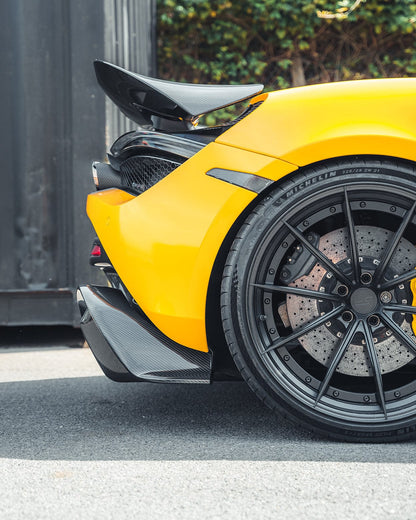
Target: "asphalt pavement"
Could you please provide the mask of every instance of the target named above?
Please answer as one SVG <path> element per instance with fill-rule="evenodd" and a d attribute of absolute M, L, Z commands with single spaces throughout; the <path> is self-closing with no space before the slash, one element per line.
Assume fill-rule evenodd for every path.
<path fill-rule="evenodd" d="M 289 424 L 264 407 L 243 383 L 217 383 L 213 385 L 163 385 L 143 383 L 116 384 L 103 376 L 88 348 L 0 349 L 1 422 L 0 426 L 0 519 L 108 518 L 171 519 L 323 519 L 412 519 L 416 517 L 416 443 L 356 445 L 323 440 Z"/>

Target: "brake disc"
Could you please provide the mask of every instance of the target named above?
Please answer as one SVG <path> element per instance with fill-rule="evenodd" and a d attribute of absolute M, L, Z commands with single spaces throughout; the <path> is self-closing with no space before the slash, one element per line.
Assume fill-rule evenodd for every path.
<path fill-rule="evenodd" d="M 348 324 L 340 318 L 332 320 L 299 338 L 302 347 L 318 362 L 325 366 L 329 365 L 334 349 L 341 341 Z M 381 324 L 373 329 L 373 335 L 381 372 L 386 373 L 399 369 L 415 357 L 411 351 L 393 336 L 392 332 Z M 366 272 L 374 272 L 379 262 L 383 252 L 393 233 L 388 230 L 370 226 L 355 226 L 360 263 Z M 351 272 L 349 237 L 346 227 L 324 234 L 319 241 L 319 249 L 348 276 Z M 337 371 L 345 375 L 364 376 L 373 375 L 364 339 L 361 333 L 357 333 L 338 366 Z M 323 314 L 322 303 L 317 300 L 295 295 L 288 295 L 286 301 L 288 319 L 293 330 L 298 328 L 315 319 Z M 407 240 L 402 238 L 399 243 L 389 265 L 389 279 L 416 267 L 416 248 Z M 316 262 L 310 272 L 294 281 L 289 285 L 312 290 L 328 292 L 328 287 L 332 282 L 332 288 L 336 282 L 330 272 Z M 401 285 L 395 290 L 393 300 L 408 305 L 412 305 L 412 294 L 407 283 L 407 286 Z M 408 335 L 413 336 L 412 328 L 405 316 L 396 313 L 394 319 Z"/>

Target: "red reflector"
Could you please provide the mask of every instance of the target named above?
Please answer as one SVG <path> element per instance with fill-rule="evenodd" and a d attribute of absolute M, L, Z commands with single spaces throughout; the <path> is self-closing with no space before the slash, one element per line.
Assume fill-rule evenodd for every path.
<path fill-rule="evenodd" d="M 91 254 L 91 256 L 95 256 L 97 257 L 101 256 L 101 249 L 100 245 L 95 244 L 92 249 Z"/>

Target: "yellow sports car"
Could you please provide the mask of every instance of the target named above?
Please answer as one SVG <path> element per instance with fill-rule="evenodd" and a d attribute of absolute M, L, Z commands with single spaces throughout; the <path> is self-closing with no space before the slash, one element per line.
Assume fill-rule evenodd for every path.
<path fill-rule="evenodd" d="M 81 286 L 78 293 L 82 330 L 105 374 L 114 380 L 197 383 L 243 378 L 265 404 L 298 424 L 333 438 L 358 441 L 394 441 L 416 436 L 416 349 L 414 320 L 416 285 L 416 79 L 385 79 L 323 84 L 261 94 L 263 85 L 193 85 L 152 79 L 98 60 L 95 65 L 98 82 L 123 113 L 138 124 L 138 130 L 122 135 L 112 146 L 106 163 L 93 163 L 93 176 L 98 191 L 88 196 L 87 212 L 98 236 L 92 247 L 90 262 L 106 272 L 109 287 Z M 232 122 L 214 127 L 198 127 L 198 116 L 249 98 L 248 108 Z"/>

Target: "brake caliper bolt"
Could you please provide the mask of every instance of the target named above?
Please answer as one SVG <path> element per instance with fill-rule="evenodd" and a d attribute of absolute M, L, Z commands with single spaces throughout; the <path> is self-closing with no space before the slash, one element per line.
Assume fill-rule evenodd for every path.
<path fill-rule="evenodd" d="M 380 299 L 382 303 L 386 304 L 391 302 L 392 298 L 392 294 L 388 291 L 383 291 L 380 295 Z"/>
<path fill-rule="evenodd" d="M 261 321 L 265 321 L 267 320 L 267 316 L 263 314 L 261 315 L 259 315 L 260 322 Z"/>
<path fill-rule="evenodd" d="M 313 235 L 308 235 L 307 238 L 308 241 L 312 242 L 313 240 Z"/>
<path fill-rule="evenodd" d="M 370 396 L 366 395 L 365 394 L 363 398 L 364 402 L 369 402 L 370 400 Z"/>
<path fill-rule="evenodd" d="M 277 331 L 273 328 L 272 328 L 270 329 L 269 330 L 270 334 L 275 334 L 276 332 Z"/>
<path fill-rule="evenodd" d="M 398 398 L 398 397 L 402 396 L 401 395 L 400 391 L 395 391 L 394 393 L 394 397 Z"/>
<path fill-rule="evenodd" d="M 338 397 L 339 396 L 339 392 L 336 390 L 334 390 L 332 395 L 335 397 Z"/>
<path fill-rule="evenodd" d="M 366 272 L 365 272 L 361 274 L 360 279 L 363 284 L 370 284 L 372 280 L 372 276 L 370 273 Z"/>
<path fill-rule="evenodd" d="M 307 376 L 305 379 L 305 380 L 307 383 L 311 383 L 312 380 L 310 376 Z"/>
<path fill-rule="evenodd" d="M 290 360 L 290 356 L 288 355 L 284 355 L 283 360 L 284 358 L 284 361 L 288 362 Z"/>
<path fill-rule="evenodd" d="M 289 272 L 287 270 L 283 270 L 281 274 L 281 276 L 283 279 L 287 279 L 289 276 Z"/>

